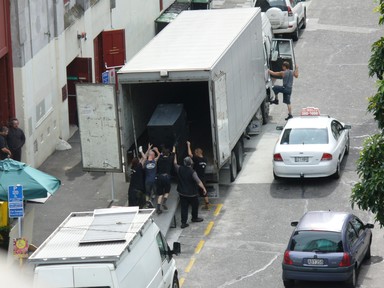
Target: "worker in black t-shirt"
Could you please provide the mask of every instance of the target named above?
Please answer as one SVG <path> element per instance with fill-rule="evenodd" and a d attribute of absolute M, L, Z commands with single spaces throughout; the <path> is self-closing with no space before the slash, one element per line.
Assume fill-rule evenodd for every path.
<path fill-rule="evenodd" d="M 173 159 L 174 155 L 170 151 L 168 148 L 163 148 L 159 158 L 157 162 L 157 174 L 156 178 L 157 187 L 156 192 L 158 196 L 156 211 L 158 215 L 162 213 L 161 206 L 164 210 L 168 210 L 166 204 L 171 188 L 171 172 L 173 165 Z"/>
<path fill-rule="evenodd" d="M 193 163 L 193 168 L 202 182 L 205 188 L 206 186 L 206 178 L 205 171 L 207 164 L 207 160 L 204 156 L 203 154 L 203 150 L 200 148 L 195 148 L 194 153 L 192 153 L 190 141 L 187 141 L 188 151 L 188 156 L 192 158 L 194 165 Z M 207 192 L 200 189 L 200 195 L 205 198 L 204 199 L 205 204 L 203 208 L 204 209 L 209 211 L 210 205 Z"/>

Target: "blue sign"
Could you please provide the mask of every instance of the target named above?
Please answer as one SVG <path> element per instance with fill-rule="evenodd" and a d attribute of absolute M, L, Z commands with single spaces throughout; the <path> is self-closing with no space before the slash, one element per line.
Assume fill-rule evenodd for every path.
<path fill-rule="evenodd" d="M 15 218 L 24 217 L 23 193 L 23 187 L 20 185 L 16 185 L 12 186 L 8 186 L 8 202 L 9 214 L 9 218 Z"/>
<path fill-rule="evenodd" d="M 110 72 L 106 71 L 102 73 L 102 83 L 105 84 L 109 84 L 109 73 Z"/>

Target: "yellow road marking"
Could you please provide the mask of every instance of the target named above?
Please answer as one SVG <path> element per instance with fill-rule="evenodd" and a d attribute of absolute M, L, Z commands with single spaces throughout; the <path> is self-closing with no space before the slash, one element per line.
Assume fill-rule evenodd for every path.
<path fill-rule="evenodd" d="M 214 212 L 214 216 L 217 216 L 220 212 L 223 206 L 223 204 L 217 204 L 217 206 Z"/>
<path fill-rule="evenodd" d="M 214 224 L 214 222 L 212 221 L 210 222 L 208 223 L 210 224 L 208 224 L 206 229 L 205 230 L 204 234 L 205 236 L 209 235 Z"/>
<path fill-rule="evenodd" d="M 195 254 L 201 253 L 200 252 L 205 242 L 204 240 L 200 240 L 200 241 L 197 246 L 195 250 Z"/>
<path fill-rule="evenodd" d="M 180 278 L 179 281 L 179 286 L 182 287 L 184 283 L 185 279 L 186 278 Z"/>
<path fill-rule="evenodd" d="M 193 257 L 189 260 L 191 261 L 189 263 L 185 270 L 186 273 L 189 273 L 192 268 L 192 266 L 193 266 L 196 259 Z"/>

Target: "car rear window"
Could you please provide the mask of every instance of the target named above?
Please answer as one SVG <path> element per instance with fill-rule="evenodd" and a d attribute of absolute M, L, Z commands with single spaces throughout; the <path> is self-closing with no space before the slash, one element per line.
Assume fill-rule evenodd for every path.
<path fill-rule="evenodd" d="M 286 11 L 287 9 L 286 3 L 285 0 L 257 0 L 255 4 L 255 7 L 260 7 L 262 12 L 266 12 L 269 8 L 274 7 L 282 9 L 280 10 Z"/>
<path fill-rule="evenodd" d="M 296 128 L 294 129 L 285 129 L 283 136 L 282 136 L 280 144 L 293 144 L 291 145 L 300 144 L 328 144 L 328 133 L 327 128 Z"/>
<path fill-rule="evenodd" d="M 293 251 L 314 252 L 343 252 L 343 247 L 340 232 L 320 231 L 296 231 L 291 240 L 289 250 Z"/>

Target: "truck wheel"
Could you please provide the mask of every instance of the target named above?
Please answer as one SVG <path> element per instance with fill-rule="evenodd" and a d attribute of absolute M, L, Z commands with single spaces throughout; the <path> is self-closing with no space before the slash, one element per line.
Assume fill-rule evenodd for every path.
<path fill-rule="evenodd" d="M 299 37 L 299 25 L 297 22 L 297 26 L 295 30 L 292 34 L 292 40 L 294 41 L 298 41 Z"/>
<path fill-rule="evenodd" d="M 230 181 L 233 182 L 234 182 L 237 176 L 237 162 L 236 155 L 234 151 L 232 151 L 231 154 L 230 172 Z"/>
<path fill-rule="evenodd" d="M 242 168 L 244 161 L 244 145 L 242 140 L 239 140 L 239 141 L 236 146 L 236 151 L 235 151 L 237 163 L 237 172 L 240 172 Z"/>
<path fill-rule="evenodd" d="M 179 282 L 177 276 L 178 275 L 175 275 L 173 280 L 172 287 L 173 288 L 179 288 Z"/>
<path fill-rule="evenodd" d="M 265 98 L 262 103 L 261 107 L 262 119 L 263 119 L 262 122 L 263 125 L 267 124 L 269 121 L 269 112 L 270 104 L 268 100 L 267 102 L 267 98 Z"/>
<path fill-rule="evenodd" d="M 306 28 L 306 24 L 307 18 L 306 13 L 306 9 L 304 9 L 304 16 L 302 21 L 303 21 L 301 28 L 304 29 Z"/>

